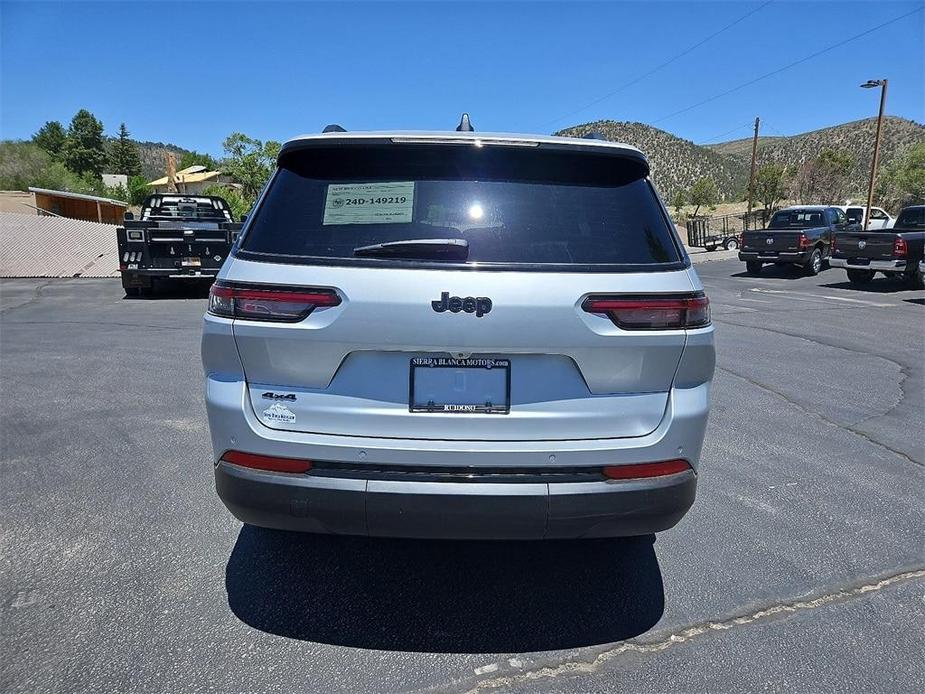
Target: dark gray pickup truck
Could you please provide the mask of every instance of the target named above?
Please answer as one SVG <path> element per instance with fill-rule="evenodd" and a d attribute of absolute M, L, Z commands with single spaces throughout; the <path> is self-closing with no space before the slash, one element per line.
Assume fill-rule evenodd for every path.
<path fill-rule="evenodd" d="M 830 254 L 831 239 L 835 231 L 849 229 L 846 215 L 841 209 L 830 206 L 791 206 L 775 213 L 766 229 L 742 233 L 738 258 L 746 263 L 747 273 L 755 275 L 760 274 L 763 264 L 788 265 L 798 265 L 808 273 L 814 275 L 821 271 Z"/>
<path fill-rule="evenodd" d="M 878 271 L 887 276 L 902 276 L 915 288 L 923 288 L 923 275 L 921 267 L 925 245 L 925 205 L 904 207 L 892 228 L 842 232 L 837 233 L 833 244 L 831 266 L 845 268 L 850 282 L 862 284 L 870 282 Z"/>

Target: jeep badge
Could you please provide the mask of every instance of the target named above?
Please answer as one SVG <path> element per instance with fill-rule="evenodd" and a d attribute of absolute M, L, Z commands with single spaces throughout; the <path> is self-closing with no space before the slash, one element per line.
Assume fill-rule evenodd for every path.
<path fill-rule="evenodd" d="M 435 312 L 442 313 L 448 310 L 453 313 L 458 313 L 461 311 L 468 313 L 475 313 L 477 317 L 481 317 L 491 311 L 492 307 L 492 302 L 490 298 L 486 297 L 467 297 L 463 298 L 456 296 L 450 296 L 448 292 L 442 292 L 440 300 L 431 301 L 431 306 Z"/>

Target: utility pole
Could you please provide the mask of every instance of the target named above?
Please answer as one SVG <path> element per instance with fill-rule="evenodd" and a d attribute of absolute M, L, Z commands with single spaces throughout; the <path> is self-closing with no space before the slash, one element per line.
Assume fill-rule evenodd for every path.
<path fill-rule="evenodd" d="M 752 210 L 752 204 L 754 193 L 754 182 L 756 170 L 756 160 L 758 137 L 760 119 L 756 116 L 754 127 L 754 133 L 752 149 L 750 176 L 748 188 L 748 205 L 744 228 L 748 228 L 749 221 Z"/>
<path fill-rule="evenodd" d="M 864 231 L 867 231 L 870 219 L 870 214 L 879 156 L 882 123 L 884 112 L 888 81 L 889 80 L 885 78 L 881 80 L 871 80 L 860 86 L 863 88 L 881 87 L 881 93 L 875 140 L 875 143 L 870 178 L 864 226 Z"/>

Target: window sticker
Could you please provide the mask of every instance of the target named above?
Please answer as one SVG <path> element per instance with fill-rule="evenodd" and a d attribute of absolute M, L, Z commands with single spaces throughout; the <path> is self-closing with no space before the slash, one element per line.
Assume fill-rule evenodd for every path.
<path fill-rule="evenodd" d="M 412 221 L 414 195 L 414 181 L 408 182 L 383 182 L 352 184 L 328 184 L 324 210 L 323 225 L 371 224 L 390 223 L 408 223 Z"/>

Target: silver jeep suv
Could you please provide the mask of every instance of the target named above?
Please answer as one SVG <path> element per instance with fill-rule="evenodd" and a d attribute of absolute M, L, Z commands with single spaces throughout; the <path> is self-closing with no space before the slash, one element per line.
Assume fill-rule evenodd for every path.
<path fill-rule="evenodd" d="M 253 525 L 313 532 L 422 538 L 552 539 L 648 534 L 675 526 L 693 503 L 714 367 L 713 335 L 708 300 L 651 182 L 646 158 L 634 147 L 599 140 L 474 133 L 348 133 L 335 126 L 330 132 L 293 139 L 283 146 L 274 172 L 212 289 L 201 342 L 218 495 L 236 518 Z"/>

